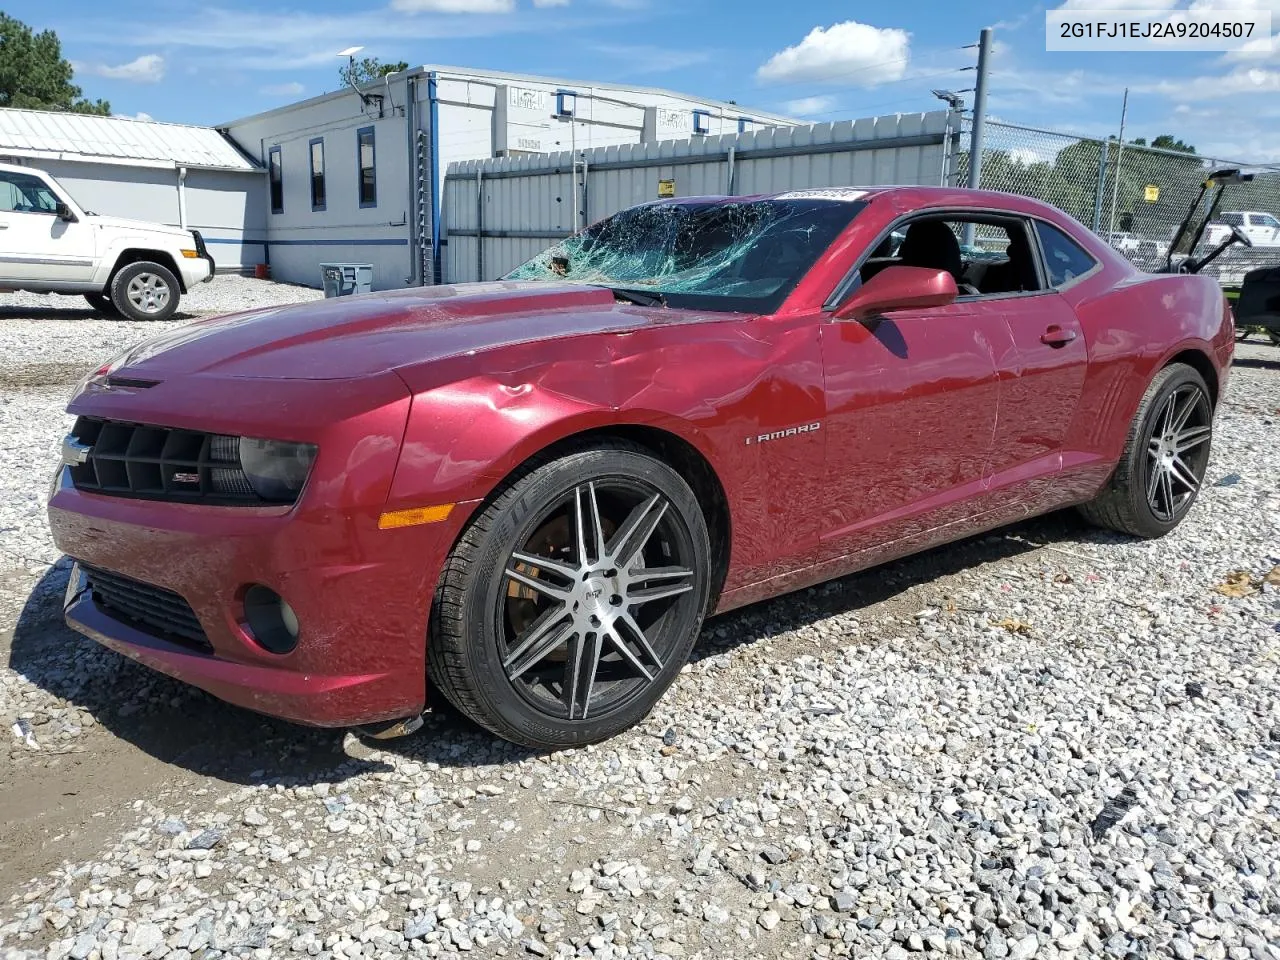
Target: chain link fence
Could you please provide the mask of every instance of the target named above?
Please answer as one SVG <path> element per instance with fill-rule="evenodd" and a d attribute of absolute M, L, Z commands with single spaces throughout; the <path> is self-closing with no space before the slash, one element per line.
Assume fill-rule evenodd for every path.
<path fill-rule="evenodd" d="M 1198 253 L 1220 240 L 1229 230 L 1228 222 L 1242 221 L 1255 247 L 1234 246 L 1204 272 L 1216 275 L 1224 286 L 1238 285 L 1247 269 L 1280 265 L 1280 166 L 1265 166 L 1137 144 L 1070 135 L 1053 131 L 989 121 L 986 125 L 980 186 L 1036 198 L 1058 207 L 1091 228 L 1136 265 L 1153 271 L 1164 264 L 1172 237 L 1211 172 L 1224 168 L 1239 168 L 1257 173 L 1253 182 L 1228 186 L 1214 227 L 1207 229 Z M 969 153 L 962 148 L 956 155 L 956 183 L 967 184 Z M 1247 219 L 1230 215 L 1248 213 Z M 967 130 L 961 142 L 968 143 Z"/>

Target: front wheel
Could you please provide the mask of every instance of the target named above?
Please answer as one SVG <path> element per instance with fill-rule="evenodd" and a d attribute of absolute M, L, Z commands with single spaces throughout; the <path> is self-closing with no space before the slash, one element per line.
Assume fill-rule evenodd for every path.
<path fill-rule="evenodd" d="M 1089 522 L 1147 539 L 1165 535 L 1181 522 L 1198 495 L 1209 462 L 1212 434 L 1213 409 L 1207 385 L 1198 370 L 1177 362 L 1161 370 L 1152 381 L 1133 420 L 1119 464 L 1107 488 L 1096 499 L 1080 507 L 1080 511 Z"/>
<path fill-rule="evenodd" d="M 180 296 L 180 287 L 173 273 L 162 264 L 144 261 L 129 264 L 121 268 L 113 277 L 110 286 L 110 298 L 117 310 L 126 318 L 137 321 L 161 321 L 169 319 L 177 309 Z"/>
<path fill-rule="evenodd" d="M 612 737 L 643 719 L 679 673 L 697 636 L 708 601 L 710 564 L 707 526 L 693 492 L 677 472 L 642 448 L 615 441 L 535 464 L 510 484 L 471 523 L 448 559 L 434 603 L 428 651 L 430 678 L 452 703 L 475 722 L 509 740 L 541 750 L 580 746 Z"/>

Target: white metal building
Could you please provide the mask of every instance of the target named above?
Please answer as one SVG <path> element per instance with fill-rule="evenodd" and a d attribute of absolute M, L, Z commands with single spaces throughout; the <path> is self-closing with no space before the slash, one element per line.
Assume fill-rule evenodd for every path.
<path fill-rule="evenodd" d="M 0 161 L 42 168 L 58 179 L 82 207 L 99 214 L 177 225 L 202 232 L 221 271 L 250 267 L 264 258 L 266 207 L 264 170 L 215 129 L 119 117 L 92 116 L 61 112 L 0 109 Z"/>
<path fill-rule="evenodd" d="M 390 289 L 439 279 L 446 237 L 440 219 L 444 174 L 451 162 L 493 157 L 548 154 L 614 145 L 695 138 L 797 123 L 786 117 L 658 89 L 585 82 L 431 65 L 411 69 L 356 90 L 345 89 L 229 123 L 221 131 L 270 173 L 261 186 L 270 264 L 273 278 L 318 286 L 322 261 L 372 262 L 375 289 Z"/>

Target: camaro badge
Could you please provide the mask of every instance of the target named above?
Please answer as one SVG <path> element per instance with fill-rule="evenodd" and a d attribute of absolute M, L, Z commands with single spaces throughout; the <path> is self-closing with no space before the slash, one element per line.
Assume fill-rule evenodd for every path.
<path fill-rule="evenodd" d="M 61 460 L 64 465 L 71 466 L 82 465 L 88 461 L 93 445 L 83 443 L 73 436 L 68 435 L 63 439 L 61 449 Z"/>
<path fill-rule="evenodd" d="M 787 428 L 773 432 L 745 438 L 746 445 L 757 444 L 795 436 L 802 434 L 814 432 L 821 428 L 821 421 Z"/>

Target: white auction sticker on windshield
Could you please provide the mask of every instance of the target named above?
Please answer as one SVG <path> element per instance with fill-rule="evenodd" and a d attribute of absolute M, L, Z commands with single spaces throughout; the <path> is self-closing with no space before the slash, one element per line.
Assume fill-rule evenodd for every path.
<path fill-rule="evenodd" d="M 1272 49 L 1270 9 L 1224 9 L 1159 10 L 1058 8 L 1046 11 L 1046 50 L 1051 51 L 1123 51 L 1158 52 L 1247 50 L 1253 53 L 1264 53 Z"/>
<path fill-rule="evenodd" d="M 823 199 L 845 201 L 852 201 L 860 199 L 866 195 L 866 191 L 848 188 L 832 187 L 793 191 L 776 195 L 777 200 Z"/>

